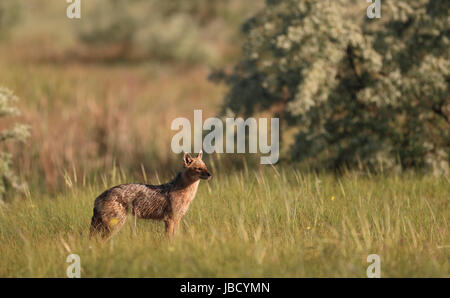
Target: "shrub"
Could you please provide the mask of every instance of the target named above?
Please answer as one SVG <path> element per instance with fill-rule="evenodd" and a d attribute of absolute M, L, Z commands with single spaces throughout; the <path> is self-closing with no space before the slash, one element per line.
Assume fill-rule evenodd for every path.
<path fill-rule="evenodd" d="M 267 0 L 265 8 L 245 23 L 243 28 L 246 38 L 243 57 L 231 74 L 219 73 L 215 76 L 226 80 L 230 87 L 223 106 L 223 112 L 248 115 L 263 111 L 276 111 L 288 127 L 296 127 L 297 133 L 291 149 L 292 159 L 309 161 L 318 166 L 336 168 L 361 164 L 371 167 L 382 165 L 390 167 L 411 168 L 431 168 L 447 172 L 450 156 L 450 126 L 449 73 L 450 67 L 448 14 L 450 3 L 446 1 L 419 0 L 415 1 L 400 0 L 382 3 L 382 18 L 370 20 L 366 17 L 364 7 L 357 18 L 354 14 L 355 5 L 348 5 L 348 1 Z"/>
<path fill-rule="evenodd" d="M 19 182 L 12 168 L 12 160 L 10 154 L 6 152 L 0 152 L 0 203 L 4 200 L 6 193 L 10 190 L 23 190 L 25 185 L 20 183 Z M 9 90 L 3 87 L 0 87 L 0 116 L 1 118 L 9 116 L 16 116 L 20 114 L 19 110 L 14 105 L 18 98 Z M 0 131 L 0 144 L 13 140 L 19 141 L 23 141 L 27 138 L 29 134 L 27 126 L 19 124 L 17 124 L 11 128 Z"/>

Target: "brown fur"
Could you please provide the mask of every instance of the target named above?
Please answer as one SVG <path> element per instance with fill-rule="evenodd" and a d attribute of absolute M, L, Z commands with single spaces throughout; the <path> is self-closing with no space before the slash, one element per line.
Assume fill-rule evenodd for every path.
<path fill-rule="evenodd" d="M 184 164 L 183 168 L 173 180 L 165 184 L 160 185 L 134 184 L 124 184 L 116 186 L 107 190 L 97 197 L 94 204 L 93 214 L 90 231 L 91 236 L 98 233 L 103 237 L 107 237 L 114 231 L 118 231 L 125 221 L 129 210 L 134 215 L 140 218 L 147 219 L 161 220 L 164 221 L 167 234 L 172 237 L 175 234 L 182 217 L 187 211 L 190 204 L 195 197 L 200 179 L 210 180 L 211 175 L 206 166 L 202 160 L 202 152 L 195 159 L 188 154 L 184 154 Z"/>

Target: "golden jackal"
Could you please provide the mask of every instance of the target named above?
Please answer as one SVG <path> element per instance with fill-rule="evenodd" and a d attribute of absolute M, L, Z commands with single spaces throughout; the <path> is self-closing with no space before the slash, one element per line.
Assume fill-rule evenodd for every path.
<path fill-rule="evenodd" d="M 202 159 L 201 151 L 196 158 L 191 157 L 187 152 L 184 156 L 184 164 L 183 168 L 172 181 L 161 185 L 131 184 L 124 184 L 116 186 L 107 190 L 97 197 L 94 204 L 93 214 L 90 231 L 91 236 L 99 232 L 102 237 L 107 237 L 114 231 L 119 229 L 124 223 L 126 219 L 128 211 L 131 209 L 132 214 L 140 218 L 148 219 L 161 220 L 165 222 L 166 233 L 170 236 L 174 235 L 183 216 L 186 213 L 191 202 L 195 197 L 200 179 L 209 180 L 211 175 Z"/>

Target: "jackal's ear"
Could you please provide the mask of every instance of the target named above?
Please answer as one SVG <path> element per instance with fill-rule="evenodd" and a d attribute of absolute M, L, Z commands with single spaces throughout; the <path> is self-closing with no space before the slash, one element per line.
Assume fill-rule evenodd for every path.
<path fill-rule="evenodd" d="M 202 159 L 202 152 L 201 150 L 198 154 L 197 158 L 200 159 Z"/>
<path fill-rule="evenodd" d="M 185 153 L 183 158 L 184 162 L 185 167 L 186 166 L 188 166 L 192 163 L 193 159 L 189 153 Z"/>

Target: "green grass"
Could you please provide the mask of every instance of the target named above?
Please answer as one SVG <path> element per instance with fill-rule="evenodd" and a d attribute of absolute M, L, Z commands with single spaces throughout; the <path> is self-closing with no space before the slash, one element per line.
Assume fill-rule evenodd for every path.
<path fill-rule="evenodd" d="M 258 170 L 238 172 L 228 175 L 218 173 L 210 182 L 201 182 L 198 194 L 183 220 L 178 236 L 172 241 L 166 240 L 162 222 L 136 220 L 131 216 L 122 230 L 107 242 L 89 241 L 88 232 L 94 198 L 106 188 L 120 182 L 131 181 L 114 171 L 110 176 L 90 185 L 68 177 L 66 191 L 54 197 L 41 198 L 39 193 L 30 193 L 25 200 L 0 207 L 0 277 L 65 277 L 68 253 L 76 253 L 81 257 L 82 277 L 365 277 L 368 264 L 366 260 L 368 254 L 378 254 L 381 258 L 381 277 L 449 277 L 450 240 L 448 231 L 449 207 L 449 179 L 411 174 L 370 176 L 351 172 L 339 177 L 326 174 L 306 174 L 290 168 L 276 168 L 266 167 Z"/>

